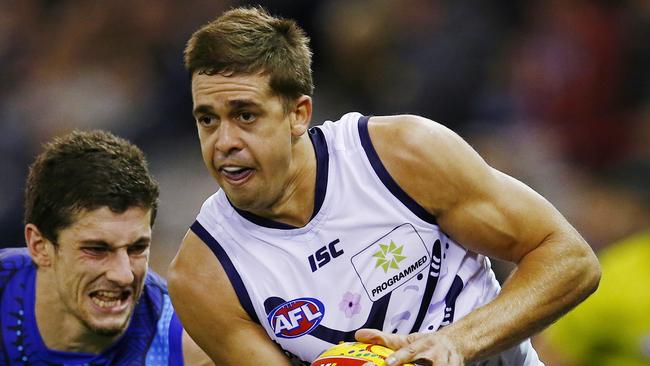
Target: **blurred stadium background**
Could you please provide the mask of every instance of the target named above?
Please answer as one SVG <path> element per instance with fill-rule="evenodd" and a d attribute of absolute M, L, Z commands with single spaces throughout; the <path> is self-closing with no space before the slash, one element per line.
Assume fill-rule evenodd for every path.
<path fill-rule="evenodd" d="M 144 149 L 161 187 L 160 211 L 154 232 L 152 267 L 162 275 L 204 199 L 218 188 L 203 168 L 191 110 L 188 76 L 181 65 L 183 45 L 193 30 L 230 6 L 260 3 L 273 13 L 297 19 L 310 35 L 314 52 L 315 98 L 315 125 L 351 110 L 373 115 L 405 113 L 421 114 L 451 127 L 465 137 L 492 165 L 526 182 L 554 203 L 598 251 L 617 240 L 650 227 L 650 0 L 562 0 L 518 1 L 496 0 L 360 0 L 278 1 L 139 0 L 121 1 L 1 0 L 0 5 L 0 239 L 2 246 L 22 246 L 22 211 L 23 185 L 29 164 L 45 140 L 75 128 L 104 128 L 131 140 Z M 498 262 L 499 275 L 503 278 L 510 268 Z"/>

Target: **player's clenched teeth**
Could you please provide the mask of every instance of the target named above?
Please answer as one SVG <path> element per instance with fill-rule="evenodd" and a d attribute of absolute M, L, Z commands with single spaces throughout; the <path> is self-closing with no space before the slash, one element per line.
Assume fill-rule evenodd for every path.
<path fill-rule="evenodd" d="M 123 301 L 127 300 L 130 296 L 130 291 L 96 291 L 92 293 L 91 292 L 90 297 L 94 304 L 100 307 L 104 308 L 108 308 L 117 307 L 122 305 Z"/>

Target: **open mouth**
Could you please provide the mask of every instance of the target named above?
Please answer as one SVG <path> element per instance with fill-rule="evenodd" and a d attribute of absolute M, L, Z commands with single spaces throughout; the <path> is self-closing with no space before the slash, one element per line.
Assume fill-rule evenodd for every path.
<path fill-rule="evenodd" d="M 252 175 L 254 169 L 244 167 L 232 166 L 225 166 L 219 169 L 222 175 L 229 181 L 234 184 L 243 183 L 246 179 Z"/>
<path fill-rule="evenodd" d="M 116 291 L 98 290 L 90 293 L 90 298 L 93 303 L 97 307 L 101 310 L 106 311 L 120 311 L 127 307 L 130 302 L 130 299 L 132 295 L 132 291 L 128 290 Z"/>

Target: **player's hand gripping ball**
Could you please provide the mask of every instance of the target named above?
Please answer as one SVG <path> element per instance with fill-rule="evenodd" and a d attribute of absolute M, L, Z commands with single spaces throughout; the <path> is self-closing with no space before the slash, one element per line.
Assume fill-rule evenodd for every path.
<path fill-rule="evenodd" d="M 334 346 L 321 353 L 311 364 L 311 366 L 372 366 L 376 365 L 381 366 L 385 366 L 384 360 L 395 351 L 383 346 L 357 342 L 345 342 Z M 415 366 L 409 363 L 404 366 Z"/>

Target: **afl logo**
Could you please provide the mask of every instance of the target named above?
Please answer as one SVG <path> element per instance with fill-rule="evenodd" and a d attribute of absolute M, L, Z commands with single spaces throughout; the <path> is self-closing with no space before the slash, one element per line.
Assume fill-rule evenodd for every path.
<path fill-rule="evenodd" d="M 312 331 L 321 321 L 325 312 L 324 305 L 318 299 L 312 298 L 298 298 L 284 303 L 278 306 L 269 313 L 268 318 L 269 323 L 275 335 L 282 338 L 294 338 L 302 336 Z"/>

